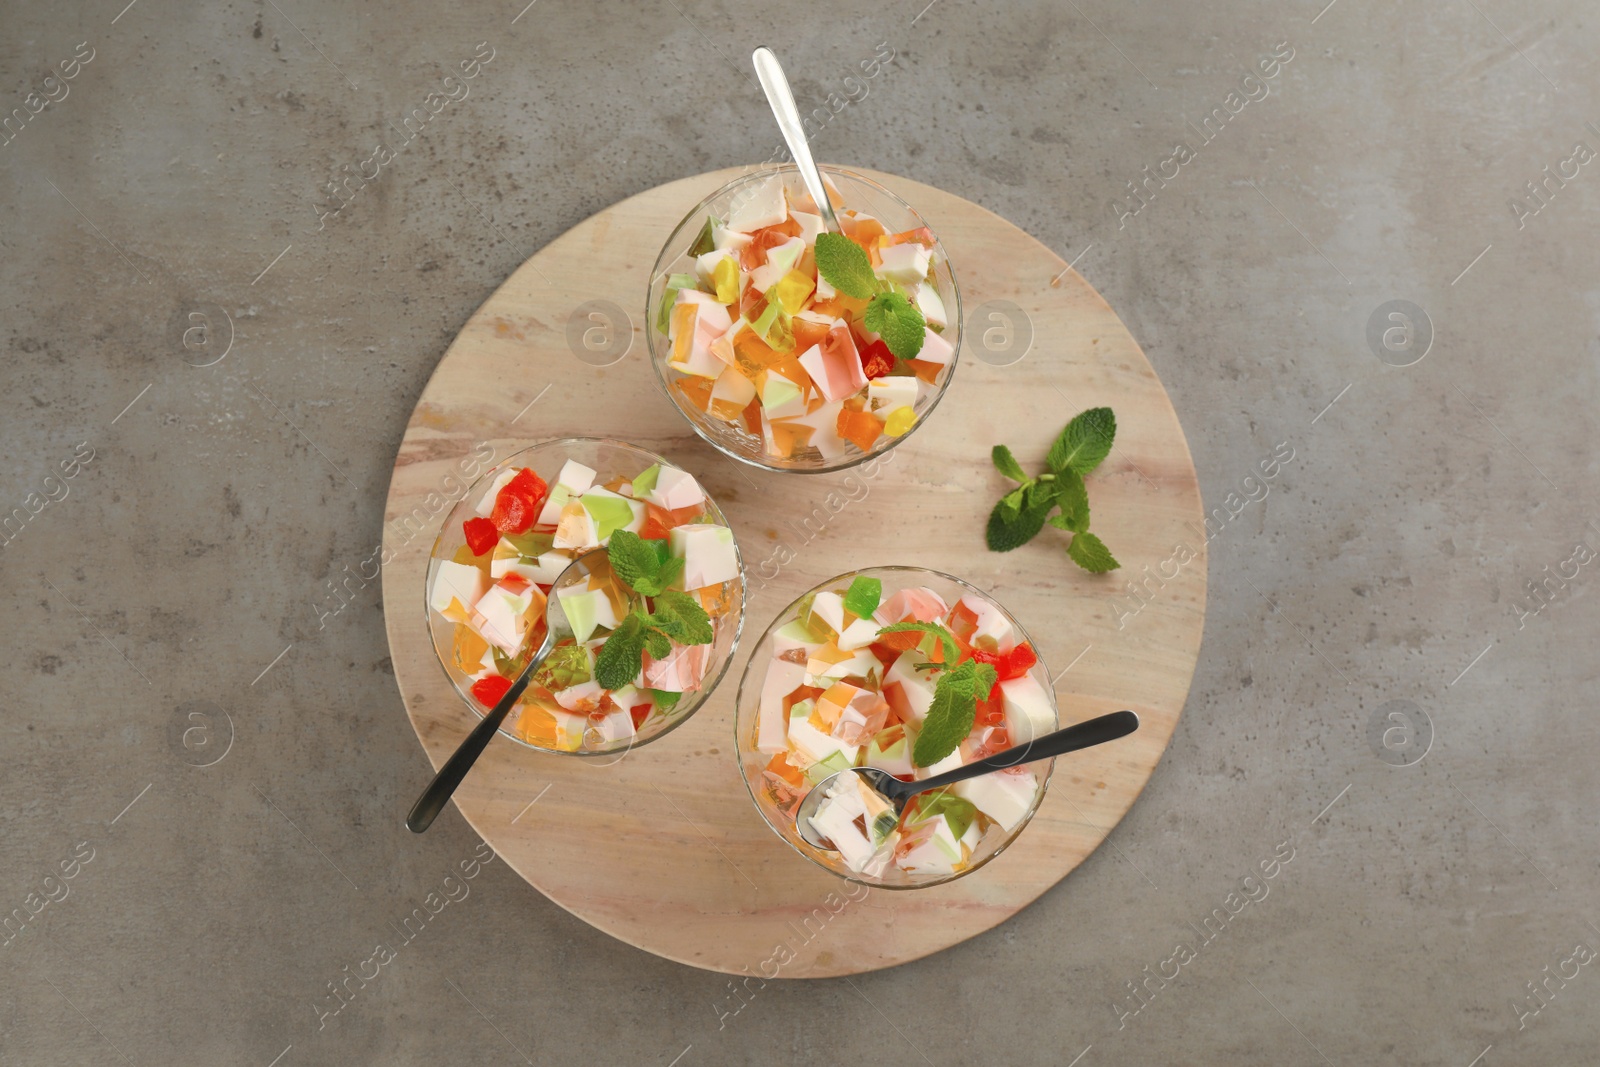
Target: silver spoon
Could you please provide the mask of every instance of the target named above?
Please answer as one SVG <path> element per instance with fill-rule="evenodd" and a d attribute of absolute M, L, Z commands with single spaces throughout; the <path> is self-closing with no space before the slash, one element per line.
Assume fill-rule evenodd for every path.
<path fill-rule="evenodd" d="M 757 75 L 781 132 L 810 194 L 817 204 L 827 230 L 840 233 L 840 227 L 826 192 L 822 177 L 813 158 L 789 83 L 776 56 L 770 48 L 763 46 L 754 49 L 752 59 Z"/>
<path fill-rule="evenodd" d="M 603 548 L 590 550 L 572 561 L 559 575 L 548 596 L 546 612 L 546 634 L 542 643 L 505 694 L 466 738 L 441 768 L 416 801 L 406 820 L 406 826 L 416 834 L 428 829 L 485 748 L 526 688 L 532 676 L 561 641 L 573 635 L 573 629 L 562 608 L 558 591 L 586 581 L 599 565 L 608 563 L 608 553 Z"/>
<path fill-rule="evenodd" d="M 1132 733 L 1139 728 L 1139 717 L 1130 710 L 1123 710 L 1083 722 L 989 756 L 951 771 L 925 779 L 905 782 L 878 768 L 854 767 L 829 776 L 808 792 L 796 810 L 796 829 L 803 841 L 821 850 L 837 851 L 829 840 L 816 831 L 810 820 L 841 775 L 854 773 L 861 776 L 872 789 L 893 805 L 897 817 L 902 814 L 908 800 L 919 793 L 944 787 L 994 771 L 1049 758 L 1112 741 Z"/>

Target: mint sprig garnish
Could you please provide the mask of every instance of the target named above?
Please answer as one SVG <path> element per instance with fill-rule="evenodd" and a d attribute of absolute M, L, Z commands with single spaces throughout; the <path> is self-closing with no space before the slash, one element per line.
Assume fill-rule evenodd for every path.
<path fill-rule="evenodd" d="M 926 322 L 920 310 L 901 294 L 893 291 L 880 293 L 874 297 L 864 312 L 863 323 L 867 329 L 879 335 L 893 354 L 900 359 L 913 359 L 919 354 L 925 339 Z"/>
<path fill-rule="evenodd" d="M 1018 548 L 1038 534 L 1046 523 L 1073 535 L 1067 546 L 1067 557 L 1090 573 L 1105 573 L 1121 566 L 1099 537 L 1089 533 L 1089 503 L 1084 478 L 1106 458 L 1112 448 L 1116 428 L 1113 410 L 1104 407 L 1085 410 L 1071 420 L 1054 442 L 1046 458 L 1046 471 L 1031 479 L 1005 445 L 996 445 L 990 454 L 995 467 L 1004 476 L 1021 484 L 998 501 L 990 513 L 986 528 L 986 543 L 992 551 L 1006 552 Z"/>
<path fill-rule="evenodd" d="M 618 623 L 601 647 L 595 661 L 594 678 L 604 689 L 615 690 L 632 683 L 642 669 L 644 652 L 648 651 L 654 660 L 670 656 L 673 642 L 683 645 L 711 644 L 714 635 L 709 616 L 696 598 L 686 593 L 668 590 L 653 597 L 652 611 L 637 606 Z"/>
<path fill-rule="evenodd" d="M 861 246 L 844 235 L 829 231 L 818 234 L 815 242 L 814 255 L 819 274 L 836 290 L 858 299 L 870 299 L 877 290 L 877 280 L 866 252 Z"/>
<path fill-rule="evenodd" d="M 893 354 L 900 359 L 914 359 L 924 343 L 926 323 L 921 311 L 902 294 L 890 288 L 876 276 L 866 251 L 845 235 L 829 231 L 817 234 L 814 255 L 819 275 L 839 292 L 851 297 L 871 301 L 863 314 L 863 326 L 879 335 Z"/>
<path fill-rule="evenodd" d="M 682 559 L 671 555 L 667 541 L 663 540 L 646 541 L 630 531 L 619 529 L 612 532 L 608 546 L 608 557 L 612 571 L 620 581 L 641 594 L 653 597 L 663 593 L 682 572 L 684 564 Z"/>
<path fill-rule="evenodd" d="M 948 757 L 968 735 L 972 729 L 978 700 L 991 692 L 998 680 L 994 666 L 969 659 L 951 668 L 941 671 L 935 686 L 934 696 L 913 748 L 912 761 L 916 767 L 928 767 Z"/>

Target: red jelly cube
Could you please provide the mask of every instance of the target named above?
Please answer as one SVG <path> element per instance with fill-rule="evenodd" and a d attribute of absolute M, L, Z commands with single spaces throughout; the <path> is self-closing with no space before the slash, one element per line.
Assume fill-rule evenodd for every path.
<path fill-rule="evenodd" d="M 502 491 L 510 490 L 520 496 L 532 506 L 536 513 L 548 496 L 548 484 L 530 468 L 523 468 L 509 481 Z"/>
<path fill-rule="evenodd" d="M 491 551 L 500 540 L 500 532 L 496 524 L 489 518 L 474 517 L 466 520 L 463 525 L 467 545 L 475 556 L 481 556 Z"/>
<path fill-rule="evenodd" d="M 1003 664 L 998 667 L 1000 677 L 1003 681 L 1023 677 L 1038 661 L 1037 655 L 1029 644 L 1023 643 L 1018 645 L 1004 657 Z"/>
<path fill-rule="evenodd" d="M 882 378 L 893 370 L 895 363 L 895 357 L 882 339 L 868 343 L 860 349 L 859 355 L 866 377 L 870 379 Z"/>
<path fill-rule="evenodd" d="M 470 690 L 474 698 L 486 707 L 492 707 L 498 703 L 511 688 L 511 680 L 495 675 L 490 675 L 473 683 Z"/>

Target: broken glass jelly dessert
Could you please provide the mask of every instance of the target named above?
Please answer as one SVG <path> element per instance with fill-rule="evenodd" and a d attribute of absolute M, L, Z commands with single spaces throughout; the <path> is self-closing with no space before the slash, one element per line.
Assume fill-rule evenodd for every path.
<path fill-rule="evenodd" d="M 1053 731 L 1058 723 L 1054 699 L 1035 651 L 1002 608 L 973 591 L 962 592 L 953 604 L 909 573 L 908 583 L 886 595 L 881 580 L 861 574 L 806 596 L 774 627 L 764 663 L 751 663 L 760 687 L 752 738 L 740 742 L 768 761 L 751 787 L 771 819 L 787 820 L 790 830 L 801 799 L 825 779 L 852 766 L 874 766 L 908 782 L 940 774 Z M 960 874 L 972 864 L 976 853 L 991 854 L 1029 818 L 1040 795 L 1049 764 L 1009 768 L 911 798 L 901 816 L 857 774 L 838 777 L 812 819 L 812 828 L 832 843 L 849 874 L 883 883 Z"/>
<path fill-rule="evenodd" d="M 688 248 L 668 246 L 658 270 L 651 339 L 668 393 L 696 426 L 713 425 L 719 432 L 707 439 L 724 448 L 736 437 L 742 457 L 786 468 L 813 466 L 827 469 L 877 453 L 911 430 L 928 411 L 950 377 L 960 328 L 952 320 L 955 288 L 938 241 L 910 209 L 873 183 L 844 171 L 824 170 L 842 234 L 827 234 L 816 206 L 791 168 L 746 179 L 736 193 L 711 199 L 696 229 L 673 235 Z M 853 194 L 863 200 L 874 191 L 873 209 L 914 224 L 902 229 L 850 202 Z"/>
<path fill-rule="evenodd" d="M 482 713 L 503 697 L 546 635 L 546 601 L 556 580 L 573 560 L 596 547 L 607 551 L 586 581 L 557 593 L 573 632 L 538 667 L 505 729 L 535 747 L 568 752 L 604 751 L 629 744 L 683 711 L 684 697 L 714 683 L 713 658 L 722 653 L 718 638 L 727 627 L 737 630 L 741 572 L 733 535 L 694 478 L 680 469 L 638 458 L 627 469 L 606 478 L 575 458 L 555 458 L 548 466 L 560 466 L 548 483 L 533 467 L 509 465 L 492 476 L 460 523 L 461 541 L 441 535 L 460 546 L 434 561 L 428 599 L 430 612 L 449 628 L 440 653 Z"/>

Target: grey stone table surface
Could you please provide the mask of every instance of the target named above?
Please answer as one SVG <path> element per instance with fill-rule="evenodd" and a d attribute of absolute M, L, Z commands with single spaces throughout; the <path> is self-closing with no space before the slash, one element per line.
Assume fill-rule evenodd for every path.
<path fill-rule="evenodd" d="M 480 0 L 316 5 L 300 0 L 0 4 L 0 337 L 1 630 L 0 1063 L 672 1063 L 1337 1064 L 1551 1064 L 1595 1061 L 1600 859 L 1595 827 L 1595 413 L 1600 394 L 1600 122 L 1594 9 L 1572 0 L 1106 2 L 817 4 Z M 465 318 L 527 256 L 595 211 L 666 180 L 768 158 L 777 139 L 746 57 L 761 42 L 781 46 L 823 160 L 897 172 L 985 204 L 1077 264 L 1141 341 L 1176 402 L 1212 513 L 1208 628 L 1186 714 L 1152 783 L 1104 847 L 1062 884 L 997 930 L 920 962 L 847 980 L 735 983 L 618 944 L 553 905 L 491 856 L 454 810 L 418 839 L 398 819 L 429 773 L 394 687 L 377 586 L 355 577 L 381 537 L 388 472 L 415 397 Z M 431 897 L 440 909 L 406 941 L 399 922 Z"/>

